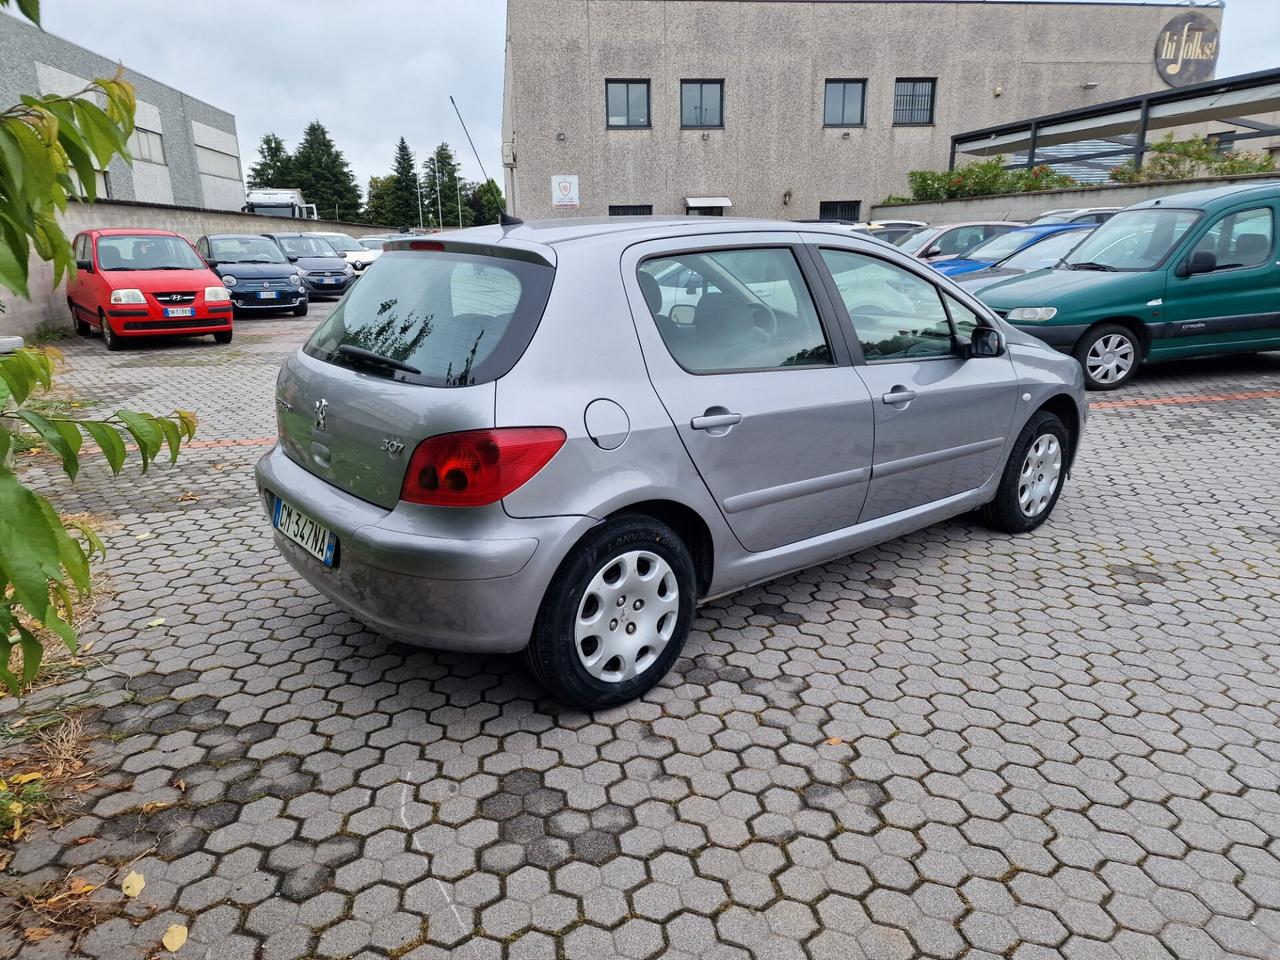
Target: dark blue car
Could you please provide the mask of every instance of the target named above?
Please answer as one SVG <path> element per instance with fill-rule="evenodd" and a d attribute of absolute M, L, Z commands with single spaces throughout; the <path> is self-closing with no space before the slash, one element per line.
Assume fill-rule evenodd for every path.
<path fill-rule="evenodd" d="M 260 235 L 209 235 L 200 237 L 196 244 L 197 251 L 220 278 L 230 293 L 234 310 L 237 315 L 256 312 L 291 310 L 295 316 L 305 316 L 308 311 L 309 297 L 300 271 L 284 254 L 275 242 Z"/>
<path fill-rule="evenodd" d="M 1085 231 L 1093 228 L 1096 224 L 1078 224 L 1057 223 L 1032 225 L 1014 229 L 988 239 L 969 250 L 965 256 L 932 261 L 930 266 L 947 276 L 957 276 L 988 268 L 1055 235 L 1072 231 Z"/>
<path fill-rule="evenodd" d="M 290 262 L 296 264 L 310 296 L 340 296 L 355 279 L 353 267 L 324 239 L 313 234 L 295 233 L 268 233 L 263 235 L 276 243 Z"/>

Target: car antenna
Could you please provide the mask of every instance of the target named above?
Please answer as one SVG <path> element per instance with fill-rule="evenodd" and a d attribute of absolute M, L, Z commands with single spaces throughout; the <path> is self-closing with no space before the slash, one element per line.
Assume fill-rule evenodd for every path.
<path fill-rule="evenodd" d="M 481 160 L 454 98 L 451 94 L 449 98 L 470 145 L 479 166 L 487 183 L 489 178 Z M 505 209 L 500 212 L 500 226 L 507 227 L 522 224 L 524 221 L 507 213 Z"/>
<path fill-rule="evenodd" d="M 524 223 L 523 219 L 508 214 L 504 209 L 500 214 L 500 225 L 506 227 L 519 225 Z"/>

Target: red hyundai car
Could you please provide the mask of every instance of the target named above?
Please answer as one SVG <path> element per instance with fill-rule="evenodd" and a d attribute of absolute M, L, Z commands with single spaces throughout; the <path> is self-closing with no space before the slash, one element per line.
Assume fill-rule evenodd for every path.
<path fill-rule="evenodd" d="M 88 336 L 95 327 L 100 329 L 108 350 L 120 350 L 131 338 L 158 335 L 193 335 L 212 334 L 218 343 L 230 343 L 233 335 L 233 310 L 229 292 L 186 239 L 171 231 L 139 229 L 98 229 L 77 234 L 73 247 L 78 270 L 67 286 L 68 303 L 78 333 Z"/>

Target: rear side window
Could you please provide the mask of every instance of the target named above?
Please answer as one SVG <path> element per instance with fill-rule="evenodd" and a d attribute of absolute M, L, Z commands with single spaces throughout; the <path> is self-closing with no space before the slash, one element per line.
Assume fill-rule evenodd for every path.
<path fill-rule="evenodd" d="M 387 251 L 314 333 L 304 352 L 325 362 L 345 363 L 337 348 L 348 344 L 418 368 L 420 374 L 396 373 L 396 379 L 437 387 L 457 387 L 489 382 L 507 373 L 528 344 L 544 309 L 555 271 L 545 263 L 454 252 Z"/>

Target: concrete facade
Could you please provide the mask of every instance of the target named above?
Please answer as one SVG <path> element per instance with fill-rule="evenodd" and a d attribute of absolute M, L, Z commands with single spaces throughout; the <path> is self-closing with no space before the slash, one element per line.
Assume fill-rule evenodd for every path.
<path fill-rule="evenodd" d="M 59 217 L 59 222 L 69 239 L 82 230 L 98 228 L 148 228 L 172 230 L 193 241 L 206 234 L 231 233 L 260 233 L 270 231 L 325 231 L 346 233 L 354 237 L 388 232 L 388 227 L 332 221 L 291 219 L 177 206 L 151 205 L 128 202 L 101 201 L 93 204 L 71 203 Z M 54 286 L 52 265 L 39 259 L 33 252 L 29 262 L 29 285 L 31 300 L 25 301 L 0 289 L 4 311 L 0 313 L 0 335 L 13 334 L 30 337 L 41 332 L 72 329 L 72 325 L 62 285 Z"/>
<path fill-rule="evenodd" d="M 1156 39 L 1167 22 L 1186 6 L 1147 4 L 934 2 L 861 0 L 509 0 L 503 120 L 503 153 L 509 209 L 524 218 L 563 215 L 605 215 L 611 205 L 651 205 L 654 214 L 682 214 L 688 197 L 729 197 L 733 214 L 791 219 L 818 218 L 822 201 L 860 201 L 862 216 L 891 194 L 906 192 L 908 170 L 946 168 L 952 133 L 1134 95 L 1165 87 L 1153 60 Z M 606 79 L 648 79 L 651 126 L 633 129 L 606 128 Z M 723 79 L 723 128 L 681 128 L 681 80 Z M 893 124 L 895 81 L 899 78 L 936 78 L 933 124 L 913 127 Z M 827 79 L 865 79 L 864 126 L 824 127 L 824 92 Z M 551 206 L 552 177 L 578 176 L 581 202 L 576 209 Z M 1219 24 L 1221 8 L 1199 8 Z"/>
<path fill-rule="evenodd" d="M 133 141 L 131 149 L 135 156 L 132 166 L 116 158 L 105 172 L 106 198 L 157 204 L 173 204 L 238 211 L 244 203 L 244 185 L 234 116 L 125 67 L 124 76 L 135 87 L 138 101 L 136 116 L 137 138 L 149 132 L 150 145 L 160 144 L 159 152 Z M 119 65 L 110 59 L 48 33 L 14 17 L 0 14 L 0 105 L 16 103 L 23 94 L 69 94 L 84 88 L 92 78 L 113 77 Z"/>

